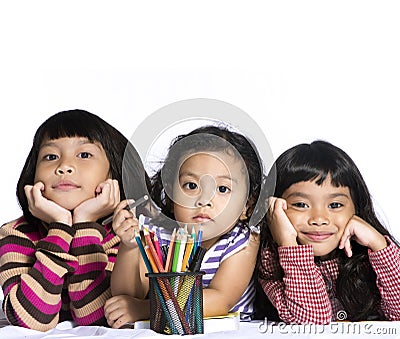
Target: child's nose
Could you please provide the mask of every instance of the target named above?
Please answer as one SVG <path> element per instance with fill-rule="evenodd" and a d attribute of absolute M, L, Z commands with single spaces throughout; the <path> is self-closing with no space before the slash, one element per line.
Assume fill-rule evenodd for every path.
<path fill-rule="evenodd" d="M 199 207 L 208 206 L 212 206 L 212 201 L 214 197 L 216 189 L 216 184 L 214 178 L 210 175 L 204 175 L 200 180 L 200 190 L 201 188 L 200 194 L 196 202 L 196 206 Z"/>
<path fill-rule="evenodd" d="M 212 201 L 210 200 L 206 200 L 198 199 L 196 203 L 197 208 L 198 207 L 202 207 L 206 206 L 211 207 L 212 205 Z"/>
<path fill-rule="evenodd" d="M 72 165 L 69 165 L 65 163 L 62 163 L 57 167 L 56 172 L 59 175 L 68 174 L 72 174 L 74 171 L 74 169 Z"/>
<path fill-rule="evenodd" d="M 310 217 L 309 222 L 310 225 L 317 226 L 322 226 L 327 225 L 329 224 L 329 220 L 325 215 L 319 214 L 318 215 L 314 215 Z"/>

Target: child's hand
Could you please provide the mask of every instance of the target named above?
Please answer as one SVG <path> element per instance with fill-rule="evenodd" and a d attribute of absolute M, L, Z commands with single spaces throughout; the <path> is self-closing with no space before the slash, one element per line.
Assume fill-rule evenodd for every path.
<path fill-rule="evenodd" d="M 339 244 L 339 249 L 344 249 L 347 256 L 350 257 L 352 256 L 352 251 L 350 241 L 352 238 L 356 241 L 361 245 L 365 246 L 375 252 L 387 247 L 387 242 L 384 236 L 381 234 L 369 224 L 359 217 L 354 215 L 349 221 L 345 229 Z"/>
<path fill-rule="evenodd" d="M 55 222 L 59 222 L 68 225 L 72 225 L 72 216 L 70 212 L 56 203 L 44 197 L 42 193 L 45 188 L 44 184 L 42 182 L 38 182 L 32 186 L 33 185 L 26 185 L 24 188 L 25 194 L 27 198 L 30 212 L 37 218 L 47 223 Z"/>
<path fill-rule="evenodd" d="M 84 201 L 74 209 L 73 214 L 73 223 L 95 221 L 103 217 L 112 213 L 120 201 L 120 193 L 118 181 L 114 179 L 107 179 L 106 181 L 99 184 L 96 189 L 95 193 L 95 197 Z"/>
<path fill-rule="evenodd" d="M 271 231 L 273 238 L 278 246 L 294 246 L 298 245 L 297 240 L 297 232 L 291 223 L 289 219 L 286 214 L 287 206 L 286 200 L 281 198 L 271 197 L 269 200 L 268 216 L 269 220 L 269 227 Z"/>
<path fill-rule="evenodd" d="M 120 238 L 122 243 L 129 248 L 138 247 L 134 238 L 135 236 L 135 230 L 139 233 L 138 221 L 134 213 L 130 210 L 126 210 L 125 208 L 128 204 L 133 202 L 133 200 L 125 200 L 120 203 L 115 210 L 113 220 L 112 226 L 114 231 Z"/>
<path fill-rule="evenodd" d="M 106 302 L 104 308 L 105 317 L 106 317 L 108 325 L 113 328 L 120 328 L 124 325 L 128 323 L 132 323 L 139 320 L 148 319 L 150 315 L 149 313 L 150 311 L 149 299 L 139 299 L 131 296 L 125 295 L 120 295 L 109 298 Z"/>

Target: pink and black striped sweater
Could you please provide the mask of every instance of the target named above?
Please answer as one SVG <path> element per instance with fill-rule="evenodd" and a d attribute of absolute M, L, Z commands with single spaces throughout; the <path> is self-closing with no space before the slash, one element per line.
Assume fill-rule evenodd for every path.
<path fill-rule="evenodd" d="M 107 325 L 104 315 L 104 305 L 107 299 L 111 297 L 110 286 L 110 277 L 116 258 L 120 239 L 113 232 L 109 232 L 109 224 L 105 227 L 93 222 L 75 224 L 71 226 L 59 223 L 42 224 L 38 227 L 29 224 L 21 217 L 17 220 L 4 225 L 0 229 L 0 282 L 4 293 L 3 310 L 10 324 L 45 331 L 55 327 L 60 322 L 66 320 L 72 320 L 78 325 Z"/>

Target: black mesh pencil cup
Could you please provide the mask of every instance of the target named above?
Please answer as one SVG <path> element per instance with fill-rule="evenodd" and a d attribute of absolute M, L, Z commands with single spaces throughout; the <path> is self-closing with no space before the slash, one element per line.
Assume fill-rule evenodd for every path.
<path fill-rule="evenodd" d="M 187 334 L 199 334 L 204 333 L 203 310 L 203 290 L 202 281 L 203 271 L 187 272 L 175 273 L 171 272 L 161 273 L 147 273 L 146 275 L 149 279 L 150 287 L 149 291 L 150 305 L 150 328 L 158 333 L 186 335 Z"/>

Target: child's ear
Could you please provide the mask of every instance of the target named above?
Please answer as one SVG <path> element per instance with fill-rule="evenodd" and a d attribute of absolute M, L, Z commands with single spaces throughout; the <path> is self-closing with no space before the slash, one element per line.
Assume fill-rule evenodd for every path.
<path fill-rule="evenodd" d="M 240 221 L 243 221 L 247 219 L 248 218 L 247 215 L 247 205 L 243 210 L 239 218 Z"/>

